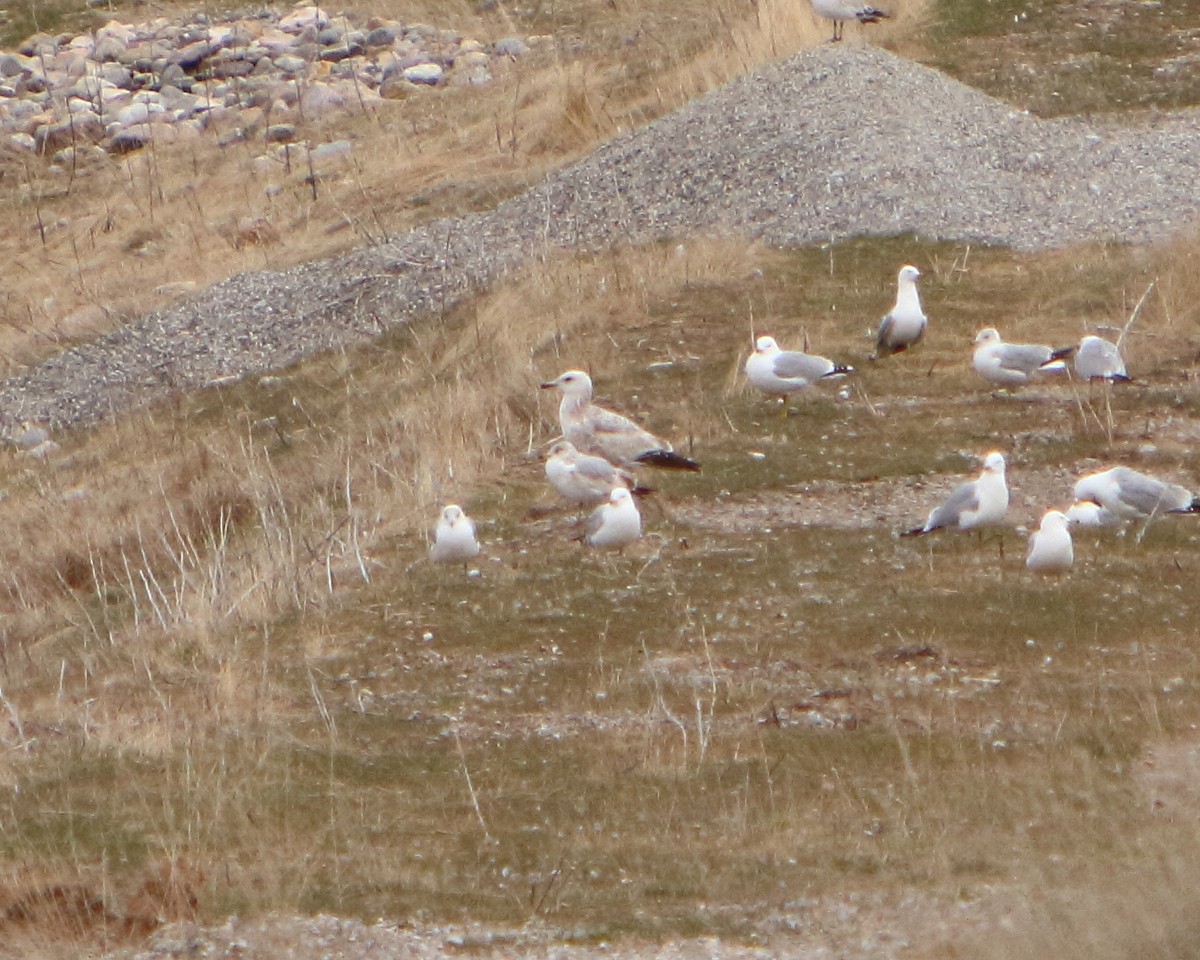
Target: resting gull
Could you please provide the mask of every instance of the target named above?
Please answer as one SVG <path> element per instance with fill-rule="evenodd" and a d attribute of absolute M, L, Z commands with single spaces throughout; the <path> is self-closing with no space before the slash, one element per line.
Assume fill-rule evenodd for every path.
<path fill-rule="evenodd" d="M 612 489 L 608 502 L 596 508 L 588 520 L 585 541 L 594 547 L 622 549 L 642 536 L 641 517 L 630 491 L 622 486 Z"/>
<path fill-rule="evenodd" d="M 1026 560 L 1026 567 L 1031 571 L 1037 573 L 1056 574 L 1068 571 L 1072 567 L 1074 556 L 1068 518 L 1063 512 L 1056 510 L 1049 510 L 1043 516 L 1038 530 L 1031 535 Z"/>
<path fill-rule="evenodd" d="M 640 427 L 628 418 L 592 403 L 593 384 L 587 373 L 576 369 L 562 373 L 556 380 L 540 384 L 544 389 L 557 388 L 562 394 L 559 410 L 560 426 L 563 436 L 579 450 L 600 455 L 622 466 L 630 466 L 641 463 L 662 468 L 697 471 L 701 468 L 697 462 L 672 451 L 669 444 Z"/>
<path fill-rule="evenodd" d="M 580 453 L 570 441 L 561 440 L 551 445 L 545 465 L 545 473 L 550 483 L 563 498 L 575 504 L 597 504 L 609 499 L 612 489 L 622 486 L 632 490 L 635 485 L 634 477 L 626 471 L 616 467 L 602 457 Z"/>
<path fill-rule="evenodd" d="M 478 555 L 480 551 L 480 546 L 476 538 L 475 524 L 458 505 L 450 504 L 443 509 L 436 527 L 433 542 L 430 546 L 429 555 L 433 561 L 466 561 Z"/>
<path fill-rule="evenodd" d="M 1021 344 L 1005 343 L 996 329 L 988 327 L 980 331 L 976 337 L 973 364 L 977 373 L 996 386 L 1005 388 L 1023 386 L 1045 371 L 1065 369 L 1065 365 L 1061 361 L 1073 352 L 1074 347 L 1056 348 L 1037 344 Z"/>

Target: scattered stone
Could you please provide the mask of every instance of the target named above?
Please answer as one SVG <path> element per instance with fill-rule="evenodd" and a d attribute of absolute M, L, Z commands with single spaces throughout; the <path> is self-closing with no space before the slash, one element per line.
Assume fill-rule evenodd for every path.
<path fill-rule="evenodd" d="M 294 142 L 300 134 L 295 122 L 267 124 L 269 116 L 294 107 L 301 122 L 361 111 L 367 104 L 405 98 L 418 88 L 486 85 L 509 60 L 526 54 L 536 38 L 507 37 L 490 50 L 480 40 L 427 24 L 404 25 L 377 16 L 362 21 L 351 13 L 332 18 L 318 5 L 304 5 L 283 16 L 267 12 L 216 21 L 203 14 L 131 24 L 111 19 L 88 34 L 30 35 L 15 52 L 0 52 L 0 140 L 23 152 L 39 152 L 56 164 L 69 147 L 72 166 L 77 170 L 81 145 L 97 144 L 110 153 L 123 154 L 155 144 L 208 135 L 224 146 L 265 130 L 267 142 Z M 262 113 L 243 119 L 231 133 L 229 120 L 250 107 Z"/>
<path fill-rule="evenodd" d="M 437 63 L 423 63 L 412 66 L 403 69 L 402 74 L 404 79 L 410 83 L 436 86 L 444 80 L 445 70 Z"/>

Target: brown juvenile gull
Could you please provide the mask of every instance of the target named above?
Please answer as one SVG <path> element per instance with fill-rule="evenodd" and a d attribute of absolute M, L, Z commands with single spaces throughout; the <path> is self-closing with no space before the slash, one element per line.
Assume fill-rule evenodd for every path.
<path fill-rule="evenodd" d="M 579 370 L 568 370 L 552 381 L 540 384 L 544 389 L 557 388 L 562 394 L 559 410 L 560 426 L 563 436 L 579 450 L 599 455 L 622 466 L 645 464 L 661 468 L 699 471 L 700 467 L 697 462 L 672 451 L 670 444 L 645 430 L 626 417 L 592 403 L 593 384 L 587 373 Z"/>

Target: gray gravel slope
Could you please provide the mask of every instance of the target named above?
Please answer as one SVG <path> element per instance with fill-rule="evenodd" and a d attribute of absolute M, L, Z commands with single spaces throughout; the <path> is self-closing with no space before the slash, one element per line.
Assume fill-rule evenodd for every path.
<path fill-rule="evenodd" d="M 438 221 L 381 246 L 283 271 L 246 273 L 224 281 L 189 303 L 152 314 L 120 330 L 57 356 L 0 385 L 0 432 L 26 419 L 43 420 L 56 427 L 92 423 L 216 379 L 273 369 L 444 309 L 549 249 L 606 245 L 700 232 L 757 237 L 776 245 L 796 245 L 854 235 L 916 233 L 924 237 L 994 243 L 1032 251 L 1099 239 L 1139 243 L 1165 239 L 1194 223 L 1200 196 L 1200 112 L 1192 111 L 1125 128 L 1110 123 L 1099 129 L 1077 120 L 1039 121 L 939 73 L 873 47 L 827 44 L 759 70 L 632 134 L 615 139 L 581 161 L 488 213 Z"/>

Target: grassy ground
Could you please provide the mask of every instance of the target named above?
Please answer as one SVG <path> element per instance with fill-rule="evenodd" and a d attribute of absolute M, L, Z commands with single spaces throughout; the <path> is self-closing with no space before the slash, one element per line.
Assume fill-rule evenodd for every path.
<path fill-rule="evenodd" d="M 48 464 L 0 453 L 3 592 L 0 680 L 8 723 L 0 766 L 3 953 L 56 955 L 53 933 L 22 921 L 31 899 L 69 883 L 100 897 L 117 925 L 154 864 L 186 858 L 202 919 L 285 910 L 423 919 L 543 920 L 581 937 L 762 934 L 766 917 L 808 897 L 921 890 L 947 902 L 1034 897 L 1055 907 L 1019 948 L 1085 941 L 1071 933 L 1130 921 L 1102 898 L 1116 875 L 1147 892 L 1180 888 L 1196 838 L 1179 793 L 1147 785 L 1148 763 L 1163 769 L 1200 723 L 1195 633 L 1196 530 L 1187 516 L 1157 523 L 1141 542 L 1109 532 L 1078 537 L 1078 569 L 1060 583 L 1026 575 L 1020 535 L 897 540 L 991 448 L 1008 453 L 1017 524 L 1067 500 L 1071 479 L 1089 463 L 1118 457 L 1188 482 L 1196 479 L 1197 253 L 1192 239 L 1162 249 L 1086 248 L 1035 257 L 896 237 L 786 253 L 703 241 L 552 261 L 438 320 L 261 380 L 210 390 L 105 429 L 70 437 Z M 575 365 L 592 369 L 605 400 L 639 416 L 704 461 L 703 475 L 655 478 L 645 541 L 622 557 L 598 557 L 573 542 L 574 524 L 545 491 L 537 453 L 554 432 L 554 404 L 535 384 Z M 1155 285 L 1129 336 L 1129 365 L 1141 384 L 1106 395 L 1063 383 L 992 398 L 968 369 L 976 329 L 996 324 L 1010 338 L 1074 342 L 1085 329 L 1122 326 L 1151 281 Z M 849 399 L 803 398 L 787 418 L 736 377 L 754 329 L 857 365 Z M 920 264 L 931 334 L 914 353 L 871 365 L 864 358 L 901 262 Z M 479 520 L 486 551 L 475 576 L 426 562 L 423 534 L 438 502 L 455 499 Z M 500 156 L 468 186 L 422 187 L 449 208 L 514 188 L 524 175 Z M 560 138 L 569 109 L 536 107 L 547 163 L 584 147 L 604 126 Z M 692 34 L 671 63 L 674 96 L 735 60 L 694 51 Z M 579 22 L 609 78 L 622 7 Z M 1194 941 L 1183 918 L 1142 910 L 1147 942 Z M 410 220 L 392 191 L 369 202 L 396 231 Z M 1122 956 L 1117 936 L 1095 939 L 1093 956 Z M 656 108 L 628 97 L 628 118 Z"/>

